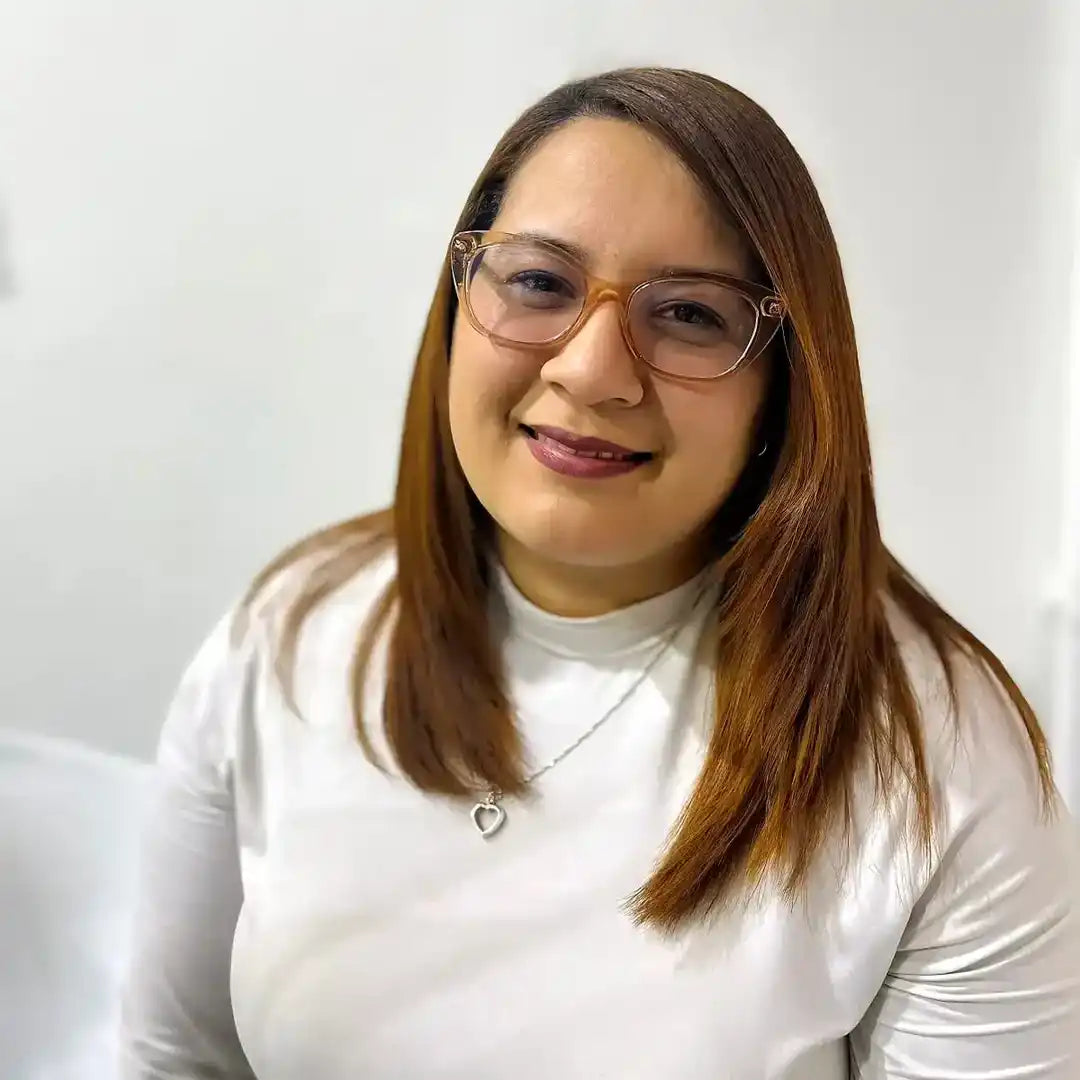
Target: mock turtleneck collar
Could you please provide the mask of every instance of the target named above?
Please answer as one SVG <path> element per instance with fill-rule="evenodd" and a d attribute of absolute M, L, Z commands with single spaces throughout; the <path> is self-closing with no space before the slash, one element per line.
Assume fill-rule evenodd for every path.
<path fill-rule="evenodd" d="M 527 640 L 553 654 L 582 659 L 607 657 L 635 650 L 658 639 L 689 617 L 697 599 L 706 588 L 708 571 L 704 571 L 673 590 L 603 615 L 591 617 L 569 617 L 552 614 L 536 606 L 520 592 L 500 563 L 495 563 L 493 577 L 495 592 L 508 619 L 508 633 L 514 637 Z"/>

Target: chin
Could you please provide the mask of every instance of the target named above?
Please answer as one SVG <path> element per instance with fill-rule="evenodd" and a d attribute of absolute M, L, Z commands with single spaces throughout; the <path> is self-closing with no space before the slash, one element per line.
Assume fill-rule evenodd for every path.
<path fill-rule="evenodd" d="M 527 522 L 516 521 L 502 523 L 503 531 L 512 544 L 545 561 L 575 567 L 595 569 L 608 569 L 637 564 L 648 560 L 657 553 L 649 547 L 627 542 L 632 533 L 611 527 L 610 522 L 604 526 L 590 528 L 567 524 L 563 525 L 549 518 L 543 521 Z"/>

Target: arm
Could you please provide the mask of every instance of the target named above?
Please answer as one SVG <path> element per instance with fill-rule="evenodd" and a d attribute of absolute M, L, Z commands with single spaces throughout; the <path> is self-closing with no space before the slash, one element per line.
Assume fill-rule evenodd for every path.
<path fill-rule="evenodd" d="M 853 1075 L 864 1080 L 1020 1080 L 1076 1080 L 1080 1075 L 1080 834 L 1064 808 L 1053 822 L 1042 818 L 1030 752 L 1010 711 L 999 700 L 988 704 L 985 690 L 981 714 L 950 756 L 943 780 L 945 815 L 941 860 L 913 914 L 880 993 L 851 1038 Z"/>
<path fill-rule="evenodd" d="M 159 747 L 156 783 L 145 845 L 133 953 L 125 992 L 121 1033 L 121 1076 L 126 1080 L 254 1080 L 235 1032 L 229 986 L 232 945 L 242 894 L 230 773 L 224 752 L 226 719 L 234 705 L 227 625 L 223 624 L 204 647 L 185 677 L 168 716 Z"/>

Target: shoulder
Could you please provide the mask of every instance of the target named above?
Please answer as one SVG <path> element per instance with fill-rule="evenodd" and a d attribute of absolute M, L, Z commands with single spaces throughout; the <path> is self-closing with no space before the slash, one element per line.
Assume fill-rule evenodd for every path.
<path fill-rule="evenodd" d="M 394 578 L 397 561 L 390 540 L 383 534 L 374 533 L 359 522 L 351 532 L 335 528 L 318 534 L 288 550 L 259 575 L 243 600 L 233 610 L 232 645 L 240 649 L 272 648 L 287 636 L 293 619 L 302 613 L 302 637 L 321 624 L 364 620 Z"/>
<path fill-rule="evenodd" d="M 895 604 L 889 602 L 889 623 L 917 704 L 929 772 L 943 826 L 959 826 L 964 819 L 1004 800 L 1029 817 L 1039 817 L 1046 808 L 1035 749 L 1017 706 L 987 663 L 955 646 L 947 655 L 948 669 L 923 630 Z"/>
<path fill-rule="evenodd" d="M 1079 852 L 1075 826 L 1060 798 L 1046 799 L 1036 755 L 1022 717 L 1004 687 L 982 661 L 956 648 L 947 654 L 948 668 L 924 631 L 891 599 L 885 610 L 917 708 L 917 726 L 928 784 L 932 832 L 929 848 L 922 841 L 920 806 L 904 736 L 894 732 L 886 736 L 900 757 L 902 767 L 879 769 L 868 752 L 854 777 L 842 864 L 854 888 L 866 892 L 870 881 L 886 880 L 895 903 L 890 910 L 903 923 L 920 897 L 931 888 L 942 898 L 979 862 L 1024 866 L 1048 878 L 1057 878 L 1055 886 L 1063 896 L 1071 888 L 1060 875 Z"/>
<path fill-rule="evenodd" d="M 899 769 L 884 789 L 869 764 L 856 783 L 839 889 L 830 871 L 814 895 L 839 949 L 849 946 L 872 958 L 866 992 L 872 997 L 889 971 L 900 972 L 922 963 L 928 980 L 969 963 L 972 973 L 986 964 L 986 978 L 993 978 L 994 964 L 1022 964 L 1025 927 L 1039 936 L 1039 954 L 1061 951 L 1080 963 L 1080 845 L 1076 826 L 1060 799 L 1045 799 L 1035 754 L 1021 715 L 995 676 L 977 659 L 957 651 L 950 656 L 953 694 L 944 664 L 922 631 L 898 610 L 890 610 L 890 622 L 918 708 L 934 826 L 929 850 L 919 843 L 915 793 L 907 777 Z"/>
<path fill-rule="evenodd" d="M 293 559 L 257 583 L 258 587 L 232 606 L 214 627 L 185 669 L 170 706 L 158 745 L 158 762 L 177 770 L 200 761 L 204 770 L 224 771 L 235 752 L 238 733 L 255 722 L 251 714 L 295 674 L 299 690 L 320 686 L 332 668 L 344 679 L 366 622 L 395 576 L 396 560 L 389 545 L 350 559 L 347 549 L 329 550 Z"/>
<path fill-rule="evenodd" d="M 921 920 L 934 916 L 947 920 L 962 898 L 1000 888 L 1035 905 L 1044 903 L 1080 916 L 1080 844 L 1076 824 L 1056 791 L 1046 796 L 1033 743 L 1019 710 L 1002 684 L 982 659 L 955 648 L 948 657 L 952 677 L 925 634 L 898 608 L 890 608 L 890 622 L 917 703 L 931 792 L 934 833 L 929 857 L 917 853 L 912 827 L 914 799 L 909 787 L 898 788 L 878 803 L 876 813 L 895 838 L 894 857 L 913 869 L 917 892 L 922 894 Z M 998 912 L 1004 919 L 1008 905 L 1002 892 Z"/>
<path fill-rule="evenodd" d="M 874 961 L 873 1003 L 851 1040 L 856 1058 L 874 1073 L 901 1059 L 922 1063 L 928 1075 L 940 1075 L 956 1064 L 967 1075 L 989 1075 L 992 1065 L 1035 1068 L 1074 1061 L 1080 1016 L 1080 849 L 1076 827 L 1060 799 L 1045 799 L 1030 735 L 1008 693 L 983 663 L 958 651 L 950 657 L 955 694 L 951 693 L 943 663 L 918 629 L 895 612 L 893 627 L 919 704 L 934 803 L 935 835 L 930 862 L 919 859 L 916 892 L 901 904 L 879 895 L 863 912 L 860 931 L 868 936 L 884 925 L 889 931 Z M 886 804 L 897 813 L 879 812 L 878 822 L 885 824 L 891 868 L 905 864 L 908 831 L 886 826 L 903 822 L 901 792 Z M 863 859 L 858 886 L 872 888 L 882 862 Z"/>

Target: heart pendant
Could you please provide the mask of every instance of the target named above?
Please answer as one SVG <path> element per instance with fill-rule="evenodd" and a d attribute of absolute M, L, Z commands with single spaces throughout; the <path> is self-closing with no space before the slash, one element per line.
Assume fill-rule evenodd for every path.
<path fill-rule="evenodd" d="M 506 814 L 503 808 L 490 796 L 487 801 L 474 805 L 471 812 L 473 822 L 483 839 L 490 839 L 504 824 L 506 820 Z"/>

